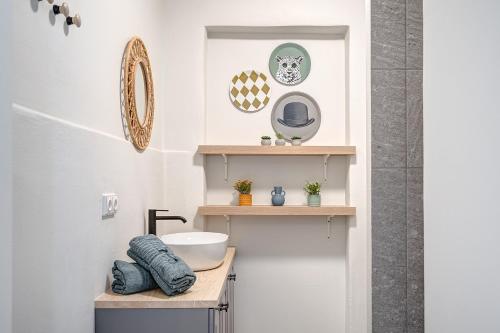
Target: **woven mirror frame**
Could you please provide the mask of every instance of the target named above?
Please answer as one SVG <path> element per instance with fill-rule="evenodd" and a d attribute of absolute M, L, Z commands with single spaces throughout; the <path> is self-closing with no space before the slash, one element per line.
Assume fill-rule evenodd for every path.
<path fill-rule="evenodd" d="M 133 145 L 140 151 L 144 151 L 149 144 L 151 138 L 154 118 L 154 94 L 152 72 L 147 50 L 142 40 L 138 37 L 134 37 L 129 41 L 125 52 L 124 85 L 124 102 L 126 118 L 130 135 Z M 142 76 L 145 80 L 144 84 L 145 88 L 145 116 L 143 120 L 140 119 L 138 114 L 136 96 L 136 70 L 142 70 Z"/>

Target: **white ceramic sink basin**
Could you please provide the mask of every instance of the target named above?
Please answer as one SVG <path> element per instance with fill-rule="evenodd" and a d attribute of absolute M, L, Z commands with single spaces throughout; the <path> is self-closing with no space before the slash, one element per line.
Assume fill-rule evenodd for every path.
<path fill-rule="evenodd" d="M 169 246 L 176 255 L 182 258 L 193 271 L 199 271 L 212 269 L 217 267 L 222 264 L 224 258 L 226 253 L 228 242 L 228 235 L 219 233 L 205 232 L 188 232 L 186 233 L 177 233 L 164 235 L 160 238 L 165 244 Z"/>

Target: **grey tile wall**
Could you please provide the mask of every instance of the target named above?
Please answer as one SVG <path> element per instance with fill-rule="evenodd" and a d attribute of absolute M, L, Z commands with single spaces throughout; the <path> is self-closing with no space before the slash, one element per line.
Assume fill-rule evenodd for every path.
<path fill-rule="evenodd" d="M 407 0 L 406 3 L 406 68 L 413 69 L 422 69 L 423 65 L 423 15 L 422 11 L 423 9 L 422 0 Z"/>
<path fill-rule="evenodd" d="M 374 169 L 372 173 L 372 232 L 373 256 L 372 261 L 373 267 L 378 268 L 406 267 L 407 255 L 407 247 L 406 204 L 406 169 L 402 168 L 392 168 L 388 169 Z"/>
<path fill-rule="evenodd" d="M 382 69 L 405 68 L 406 58 L 405 46 L 406 42 L 406 22 L 405 17 L 406 7 L 405 0 L 372 0 L 372 67 Z"/>
<path fill-rule="evenodd" d="M 373 266 L 372 285 L 372 325 L 374 333 L 424 333 L 424 280 L 423 231 L 424 227 L 423 214 L 423 120 L 422 83 L 423 33 L 422 0 L 372 0 L 372 194 L 372 262 Z"/>
<path fill-rule="evenodd" d="M 423 167 L 423 130 L 423 94 L 422 87 L 423 83 L 422 70 L 406 70 L 406 81 L 407 101 L 406 110 L 407 108 L 407 167 Z"/>
<path fill-rule="evenodd" d="M 385 267 L 381 268 L 377 267 L 373 267 L 372 281 L 373 285 L 372 290 L 372 297 L 383 304 L 382 306 L 373 307 L 372 315 L 373 321 L 373 333 L 399 332 L 403 332 L 402 329 L 406 327 L 407 317 L 406 300 L 407 286 L 406 281 L 407 271 L 405 267 L 399 267 L 394 266 L 390 267 Z"/>
<path fill-rule="evenodd" d="M 406 167 L 407 143 L 406 134 L 407 130 L 406 90 L 405 86 L 406 78 L 406 74 L 404 70 L 372 70 L 372 165 L 374 168 L 393 167 Z"/>

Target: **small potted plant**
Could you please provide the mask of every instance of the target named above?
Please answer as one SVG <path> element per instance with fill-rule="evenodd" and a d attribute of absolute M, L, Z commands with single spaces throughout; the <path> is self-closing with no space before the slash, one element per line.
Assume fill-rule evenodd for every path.
<path fill-rule="evenodd" d="M 287 143 L 286 142 L 283 135 L 280 133 L 276 133 L 276 137 L 277 139 L 275 141 L 275 145 L 278 146 L 283 146 Z"/>
<path fill-rule="evenodd" d="M 261 145 L 263 146 L 267 146 L 271 145 L 272 141 L 271 142 L 271 137 L 269 136 L 262 136 L 261 139 Z"/>
<path fill-rule="evenodd" d="M 302 142 L 302 138 L 298 136 L 294 136 L 290 139 L 292 140 L 291 142 L 293 146 L 300 146 Z"/>
<path fill-rule="evenodd" d="M 321 184 L 318 182 L 312 182 L 314 183 L 307 182 L 304 187 L 305 192 L 308 194 L 307 200 L 308 206 L 313 207 L 317 207 L 321 206 L 321 198 L 320 194 Z"/>
<path fill-rule="evenodd" d="M 242 206 L 251 206 L 252 204 L 252 196 L 250 193 L 251 191 L 252 181 L 248 180 L 239 180 L 235 182 L 233 186 L 235 190 L 239 191 L 239 205 Z"/>

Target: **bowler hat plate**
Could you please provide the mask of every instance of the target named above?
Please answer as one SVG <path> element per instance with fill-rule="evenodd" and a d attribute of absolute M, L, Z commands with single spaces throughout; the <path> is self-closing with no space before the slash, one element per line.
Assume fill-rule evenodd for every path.
<path fill-rule="evenodd" d="M 321 125 L 321 112 L 318 103 L 310 96 L 302 92 L 291 92 L 282 96 L 275 102 L 271 116 L 271 123 L 275 132 L 282 134 L 285 139 L 289 141 L 294 137 L 301 137 L 302 141 L 304 142 L 313 137 L 318 131 Z"/>
<path fill-rule="evenodd" d="M 286 104 L 284 108 L 283 115 L 283 119 L 277 119 L 279 123 L 285 126 L 292 127 L 303 127 L 311 124 L 316 120 L 313 118 L 309 119 L 307 106 L 303 103 L 299 102 L 291 102 Z"/>

